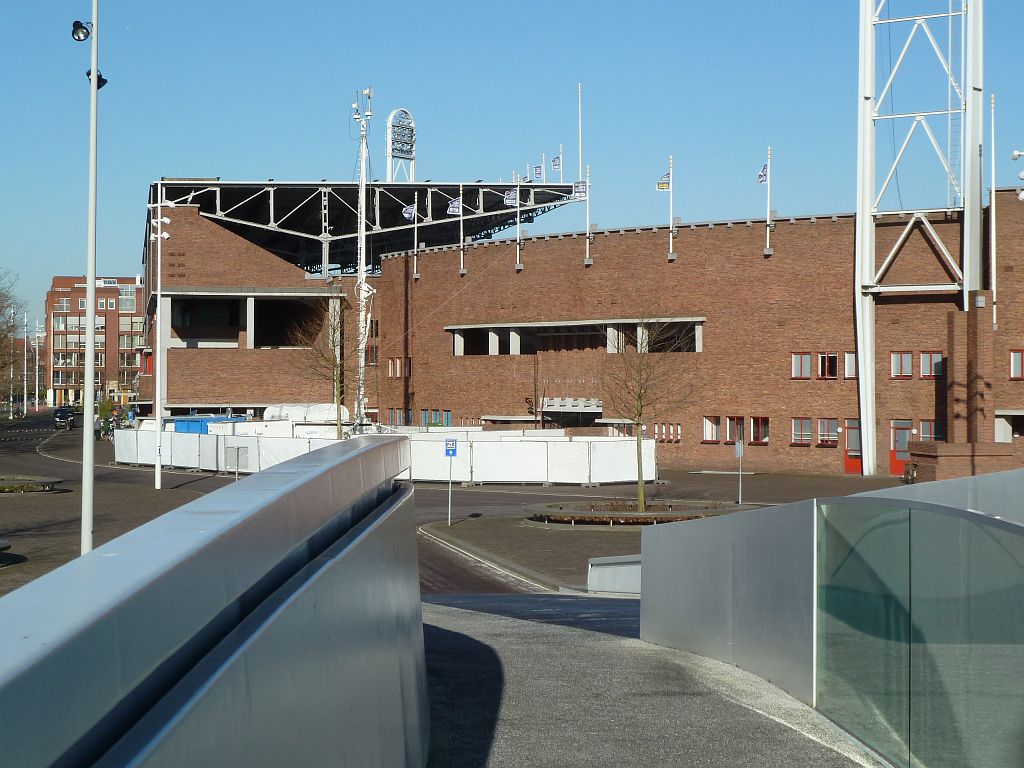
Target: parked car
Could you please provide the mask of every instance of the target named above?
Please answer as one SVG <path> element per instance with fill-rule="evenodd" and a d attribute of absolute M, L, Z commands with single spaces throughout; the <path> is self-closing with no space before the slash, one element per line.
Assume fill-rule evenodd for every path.
<path fill-rule="evenodd" d="M 57 408 L 54 412 L 54 429 L 65 428 L 69 430 L 73 429 L 75 425 L 76 417 L 74 409 L 68 406 L 63 406 Z"/>

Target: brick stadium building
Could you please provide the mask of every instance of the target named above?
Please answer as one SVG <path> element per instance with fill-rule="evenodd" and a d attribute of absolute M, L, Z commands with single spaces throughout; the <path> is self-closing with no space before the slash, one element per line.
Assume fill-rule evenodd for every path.
<path fill-rule="evenodd" d="M 140 277 L 97 278 L 96 291 L 96 367 L 96 388 L 117 403 L 126 404 L 135 400 L 141 365 L 141 351 L 145 345 L 145 308 Z M 84 276 L 56 276 L 45 299 L 46 330 L 45 379 L 47 403 L 52 406 L 82 402 L 86 317 L 86 284 Z"/>
<path fill-rule="evenodd" d="M 517 261 L 516 241 L 478 240 L 461 248 L 453 220 L 428 207 L 415 235 L 399 213 L 413 193 L 442 207 L 456 190 L 409 184 L 375 186 L 371 249 L 373 303 L 367 351 L 369 412 L 385 424 L 561 425 L 592 432 L 618 429 L 624 415 L 610 409 L 609 377 L 653 321 L 672 329 L 681 345 L 661 354 L 672 360 L 667 372 L 681 395 L 644 422 L 664 465 L 711 469 L 735 468 L 734 440 L 745 441 L 745 465 L 755 471 L 861 473 L 853 285 L 855 216 L 831 215 L 778 220 L 773 233 L 773 256 L 763 254 L 764 220 L 683 224 L 675 237 L 675 260 L 667 258 L 667 227 L 594 232 L 589 266 L 585 266 L 583 233 L 525 238 Z M 196 409 L 259 409 L 273 402 L 331 401 L 332 382 L 312 372 L 308 351 L 297 347 L 289 330 L 336 300 L 343 307 L 346 357 L 346 404 L 352 409 L 354 326 L 351 225 L 340 224 L 341 236 L 322 239 L 318 185 L 235 185 L 212 181 L 162 183 L 170 222 L 162 256 L 168 412 Z M 1024 414 L 1024 248 L 1024 207 L 1005 189 L 998 198 L 998 306 L 993 302 L 991 256 L 986 244 L 983 290 L 971 292 L 966 312 L 962 290 L 902 289 L 879 296 L 875 311 L 877 472 L 899 474 L 911 451 L 926 477 L 993 471 L 1020 465 Z M 955 253 L 962 225 L 955 212 L 927 214 L 928 222 L 881 216 L 876 223 L 878 261 L 902 240 L 899 258 L 884 267 L 883 287 L 959 285 L 932 232 Z M 499 199 L 510 187 L 479 185 L 472 218 L 462 222 L 464 236 L 481 238 L 510 225 Z M 298 201 L 314 196 L 307 231 L 286 233 L 270 190 Z M 570 188 L 533 189 L 521 215 L 537 215 L 569 200 Z M 241 200 L 265 197 L 256 210 L 227 213 L 229 192 Z M 146 251 L 147 293 L 154 291 L 155 250 Z M 322 198 L 345 197 L 352 185 L 336 185 Z M 143 376 L 141 400 L 152 392 L 152 377 Z"/>

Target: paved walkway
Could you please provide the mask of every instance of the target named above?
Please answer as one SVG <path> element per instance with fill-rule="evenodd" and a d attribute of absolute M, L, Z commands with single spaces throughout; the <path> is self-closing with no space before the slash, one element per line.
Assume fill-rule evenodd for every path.
<path fill-rule="evenodd" d="M 466 596 L 428 598 L 423 610 L 432 718 L 430 768 L 503 768 L 573 766 L 824 768 L 883 765 L 837 726 L 766 682 L 731 666 L 639 641 L 639 601 L 544 595 Z"/>

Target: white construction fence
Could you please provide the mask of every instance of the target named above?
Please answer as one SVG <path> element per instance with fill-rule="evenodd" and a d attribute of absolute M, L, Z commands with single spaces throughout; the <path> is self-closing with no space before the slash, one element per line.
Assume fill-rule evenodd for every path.
<path fill-rule="evenodd" d="M 457 483 L 541 483 L 576 484 L 632 482 L 636 480 L 636 444 L 633 438 L 567 437 L 562 430 L 518 430 L 486 432 L 458 430 L 407 433 L 411 443 L 411 469 L 399 477 L 420 481 L 446 481 L 450 478 Z M 297 423 L 289 436 L 280 436 L 286 431 L 280 422 L 245 422 L 210 425 L 210 434 L 182 433 L 165 430 L 161 436 L 161 454 L 164 466 L 222 472 L 254 473 L 338 441 L 325 436 L 308 436 L 315 431 Z M 118 430 L 114 432 L 115 460 L 122 464 L 154 465 L 156 457 L 156 431 L 144 428 L 136 430 Z M 655 440 L 642 441 L 644 481 L 657 479 Z M 456 456 L 446 457 L 446 441 L 456 440 Z M 231 433 L 214 435 L 215 430 Z"/>

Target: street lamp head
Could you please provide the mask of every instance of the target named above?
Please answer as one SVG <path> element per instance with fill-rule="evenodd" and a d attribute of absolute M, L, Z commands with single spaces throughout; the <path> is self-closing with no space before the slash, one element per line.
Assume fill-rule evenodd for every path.
<path fill-rule="evenodd" d="M 1024 156 L 1024 151 L 1018 150 L 1014 150 L 1011 154 L 1011 159 L 1015 161 L 1019 159 Z"/>
<path fill-rule="evenodd" d="M 103 77 L 102 73 L 98 69 L 97 74 L 97 90 L 101 89 L 108 83 L 107 79 Z M 92 77 L 92 73 L 89 69 L 86 74 L 88 79 L 91 81 Z"/>
<path fill-rule="evenodd" d="M 90 28 L 90 24 L 75 20 L 73 23 L 72 32 L 72 36 L 75 41 L 81 42 L 88 39 L 91 33 Z"/>

